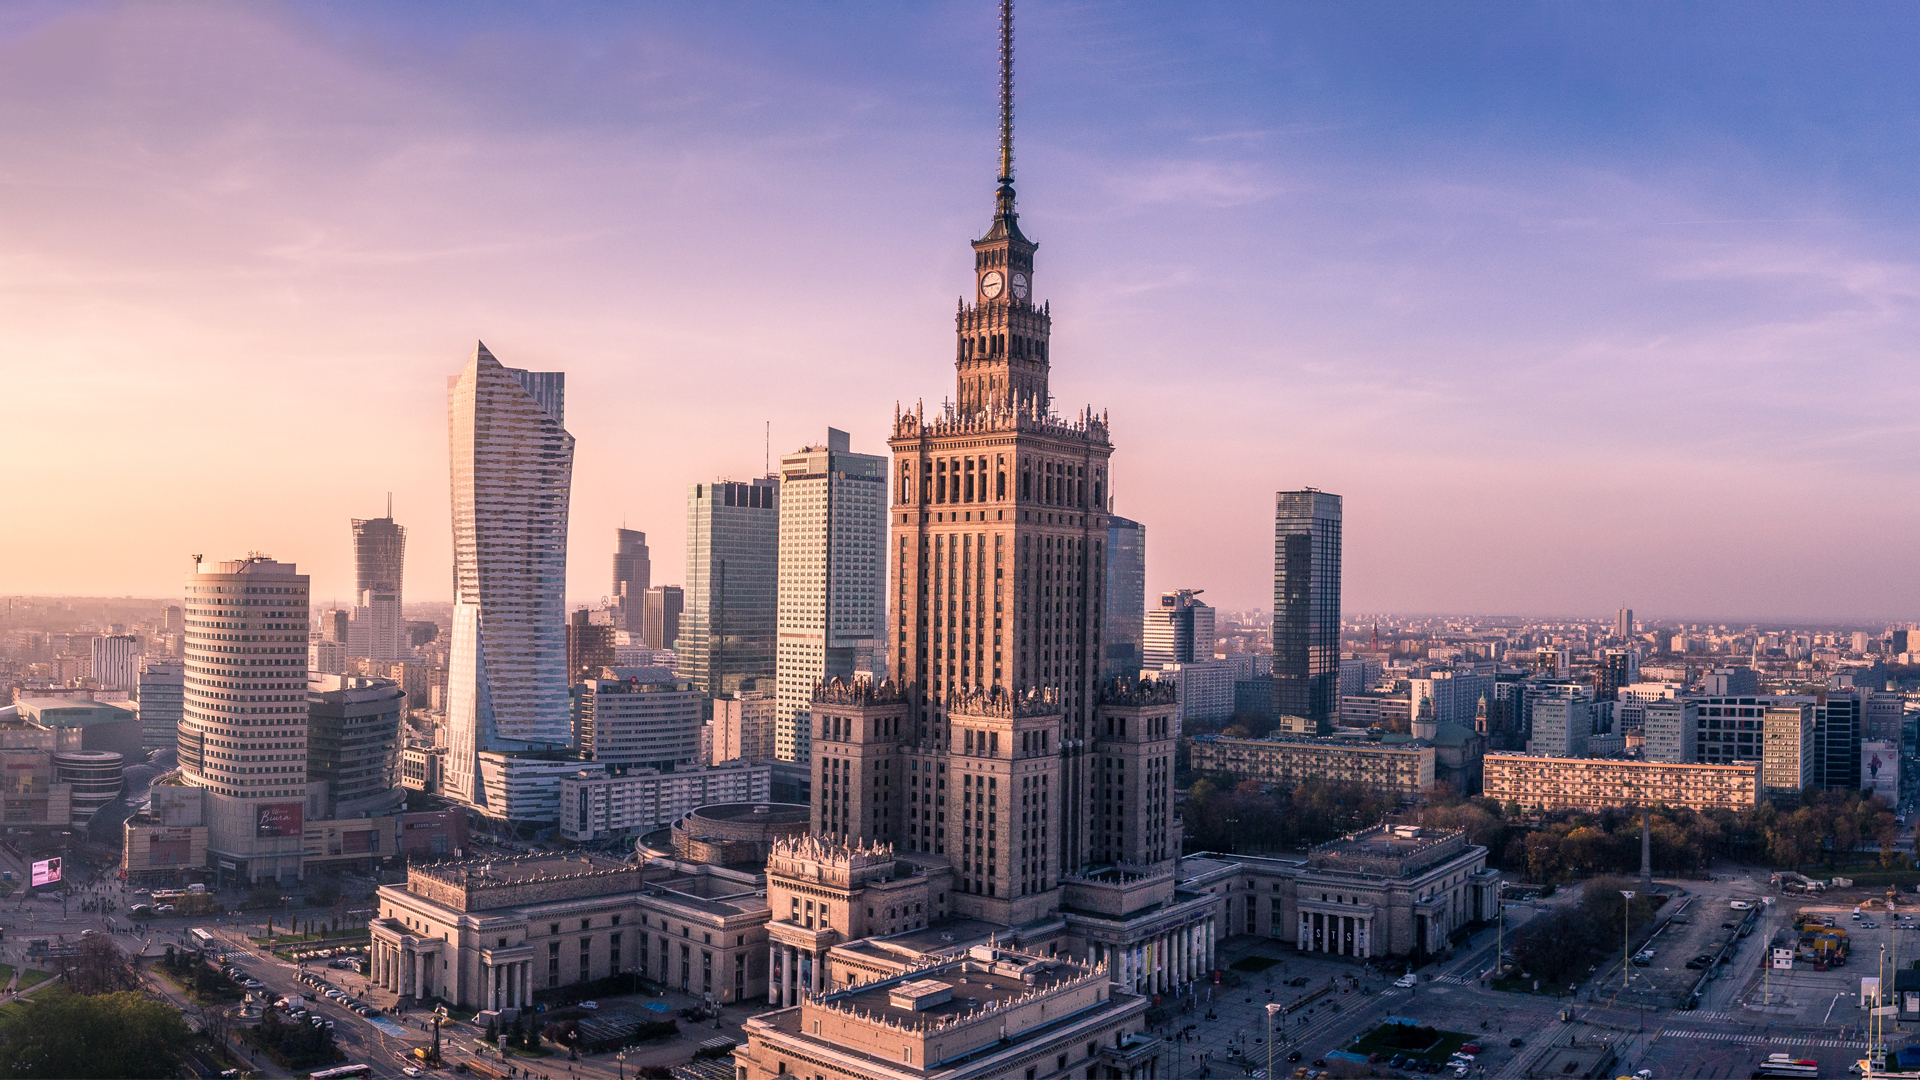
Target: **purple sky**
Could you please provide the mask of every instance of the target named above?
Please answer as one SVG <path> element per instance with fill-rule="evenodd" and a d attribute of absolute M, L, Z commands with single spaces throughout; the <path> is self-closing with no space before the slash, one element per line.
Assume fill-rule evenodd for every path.
<path fill-rule="evenodd" d="M 1226 608 L 1270 605 L 1272 491 L 1310 485 L 1345 495 L 1348 610 L 1603 613 L 1625 600 L 1645 616 L 1909 618 L 1920 604 L 1915 534 L 1916 153 L 1915 7 L 1622 4 L 1163 5 L 1027 1 L 1019 9 L 1019 186 L 1024 229 L 1041 243 L 1036 294 L 1054 303 L 1054 388 L 1063 414 L 1090 402 L 1113 416 L 1117 510 L 1149 525 L 1149 590 L 1195 586 Z M 951 395 L 952 307 L 970 285 L 968 240 L 986 227 L 994 169 L 994 4 L 355 5 L 14 4 L 0 10 L 0 381 L 8 439 L 0 592 L 175 594 L 192 552 L 225 559 L 256 549 L 299 562 L 325 592 L 350 590 L 349 517 L 379 514 L 388 489 L 410 534 L 408 597 L 449 596 L 445 382 L 482 338 L 506 364 L 568 372 L 568 427 L 578 438 L 569 594 L 584 601 L 604 594 L 615 525 L 648 531 L 658 583 L 680 580 L 687 483 L 759 472 L 765 423 L 776 455 L 844 427 L 859 451 L 881 451 L 895 403 Z"/>

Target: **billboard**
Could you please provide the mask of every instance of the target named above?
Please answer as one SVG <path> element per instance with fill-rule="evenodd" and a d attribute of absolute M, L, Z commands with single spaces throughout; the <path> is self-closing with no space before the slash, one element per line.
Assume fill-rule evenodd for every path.
<path fill-rule="evenodd" d="M 1883 741 L 1864 741 L 1861 745 L 1861 763 L 1860 788 L 1863 793 L 1877 794 L 1890 806 L 1899 806 L 1899 782 L 1900 768 L 1898 743 Z"/>
<path fill-rule="evenodd" d="M 303 818 L 304 802 L 266 804 L 259 807 L 256 834 L 258 838 L 298 837 L 303 835 Z"/>
<path fill-rule="evenodd" d="M 33 862 L 31 866 L 31 885 L 36 887 L 60 883 L 62 879 L 61 869 L 62 859 L 57 858 Z"/>

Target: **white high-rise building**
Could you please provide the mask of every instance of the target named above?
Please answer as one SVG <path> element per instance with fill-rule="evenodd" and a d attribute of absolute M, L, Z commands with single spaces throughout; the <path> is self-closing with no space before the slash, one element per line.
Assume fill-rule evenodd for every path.
<path fill-rule="evenodd" d="M 779 532 L 775 755 L 780 761 L 810 761 L 809 708 L 815 683 L 837 677 L 852 681 L 856 672 L 883 675 L 886 607 L 883 591 L 887 536 L 888 457 L 851 453 L 848 433 L 829 428 L 825 445 L 811 446 L 782 457 Z"/>
<path fill-rule="evenodd" d="M 478 771 L 482 751 L 566 747 L 571 740 L 564 597 L 571 472 L 575 440 L 563 427 L 564 375 L 559 372 L 534 372 L 504 367 L 481 343 L 464 372 L 449 379 L 450 452 L 456 589 L 448 680 L 446 792 L 483 809 L 488 800 Z"/>
<path fill-rule="evenodd" d="M 182 717 L 185 672 L 183 664 L 178 660 L 155 658 L 142 662 L 135 694 L 144 750 L 157 752 L 177 744 L 179 723 Z"/>
<path fill-rule="evenodd" d="M 204 789 L 209 862 L 219 869 L 221 882 L 276 881 L 289 885 L 300 877 L 305 821 L 309 815 L 306 768 L 308 711 L 307 678 L 309 579 L 293 565 L 255 554 L 241 560 L 200 564 L 186 582 L 183 715 L 179 725 L 178 756 L 184 782 Z"/>
<path fill-rule="evenodd" d="M 91 673 L 96 686 L 100 689 L 130 691 L 137 689 L 140 655 L 137 638 L 130 635 L 95 636 L 91 642 Z"/>

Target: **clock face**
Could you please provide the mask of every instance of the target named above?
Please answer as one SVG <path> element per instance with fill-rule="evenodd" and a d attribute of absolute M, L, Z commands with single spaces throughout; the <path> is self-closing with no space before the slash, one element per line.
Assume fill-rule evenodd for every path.
<path fill-rule="evenodd" d="M 1011 282 L 1012 292 L 1016 298 L 1025 299 L 1028 294 L 1028 280 L 1024 274 L 1016 273 L 1012 276 Z"/>
<path fill-rule="evenodd" d="M 1001 272 L 996 270 L 988 273 L 981 278 L 981 292 L 987 299 L 996 299 L 1001 295 L 1005 282 L 1004 277 Z"/>

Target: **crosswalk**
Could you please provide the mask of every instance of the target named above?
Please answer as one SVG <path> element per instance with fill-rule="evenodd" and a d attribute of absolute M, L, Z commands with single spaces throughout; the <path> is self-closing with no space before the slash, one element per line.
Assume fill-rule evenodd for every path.
<path fill-rule="evenodd" d="M 1470 977 L 1449 974 L 1435 977 L 1432 981 L 1437 983 L 1466 986 L 1475 984 L 1476 980 Z"/>
<path fill-rule="evenodd" d="M 1787 1035 L 1766 1036 L 1743 1033 L 1707 1031 L 1679 1029 L 1666 1029 L 1661 1032 L 1662 1037 L 1672 1037 L 1731 1042 L 1742 1045 L 1785 1045 L 1867 1050 L 1868 1044 L 1862 1041 L 1812 1038 Z"/>
<path fill-rule="evenodd" d="M 1688 1019 L 1709 1020 L 1715 1020 L 1732 1022 L 1743 1018 L 1726 1011 L 1708 1010 L 1694 1010 L 1688 1014 Z"/>

